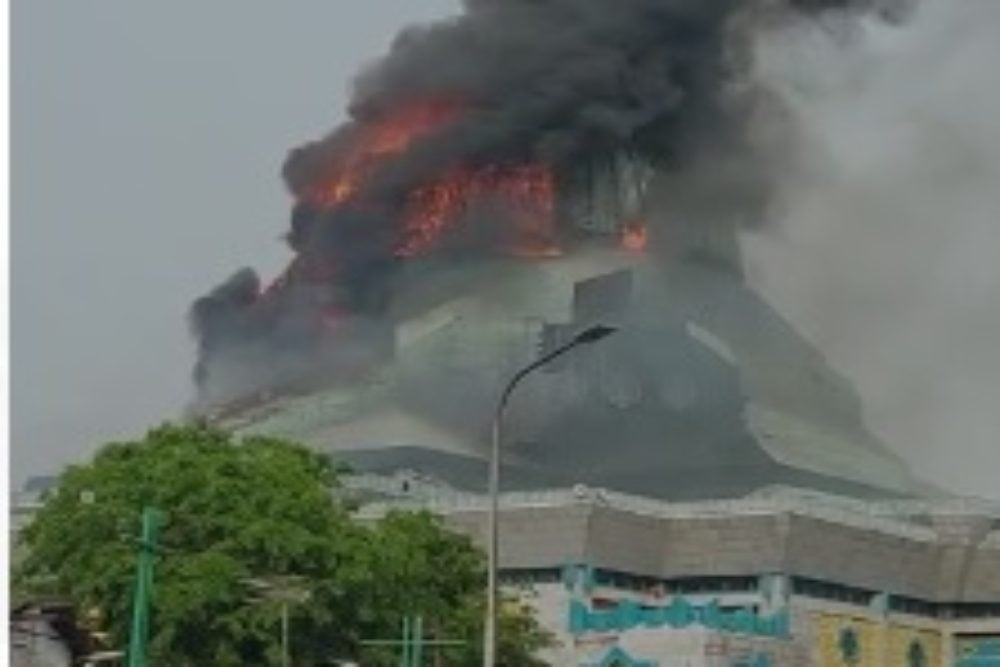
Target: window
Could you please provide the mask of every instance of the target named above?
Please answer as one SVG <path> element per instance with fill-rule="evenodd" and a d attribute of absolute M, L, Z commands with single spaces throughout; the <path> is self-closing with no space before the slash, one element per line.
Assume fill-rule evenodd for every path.
<path fill-rule="evenodd" d="M 928 601 L 911 598 L 903 596 L 890 596 L 889 601 L 889 609 L 896 612 L 929 617 L 935 617 L 939 615 L 938 605 Z"/>
<path fill-rule="evenodd" d="M 877 593 L 873 591 L 826 581 L 797 577 L 792 582 L 793 593 L 802 596 L 848 603 L 863 606 L 869 605 Z"/>

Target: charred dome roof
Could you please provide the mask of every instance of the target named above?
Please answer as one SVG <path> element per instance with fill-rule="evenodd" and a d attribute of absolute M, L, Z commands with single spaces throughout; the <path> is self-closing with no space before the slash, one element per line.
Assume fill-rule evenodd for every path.
<path fill-rule="evenodd" d="M 485 482 L 484 442 L 496 392 L 508 373 L 586 322 L 606 318 L 623 327 L 618 335 L 531 379 L 515 396 L 509 416 L 508 480 L 513 489 L 581 483 L 656 497 L 736 497 L 767 485 L 786 484 L 862 496 L 918 495 L 925 489 L 864 426 L 860 403 L 849 382 L 828 367 L 820 354 L 735 276 L 698 263 L 664 263 L 614 249 L 592 247 L 571 256 L 530 263 L 511 259 L 490 264 L 448 265 L 434 300 L 425 295 L 398 309 L 394 354 L 363 380 L 296 397 L 275 398 L 224 422 L 242 432 L 259 432 L 298 438 L 371 472 L 416 469 L 459 489 L 480 490 Z"/>
<path fill-rule="evenodd" d="M 780 147 L 758 145 L 753 127 L 761 115 L 781 124 L 782 118 L 754 85 L 749 51 L 758 9 L 772 16 L 813 16 L 830 8 L 865 11 L 884 1 L 643 2 L 478 0 L 455 19 L 402 34 L 387 55 L 359 78 L 348 122 L 291 152 L 283 172 L 295 202 L 288 239 L 295 256 L 283 275 L 266 287 L 252 271 L 242 271 L 193 305 L 192 322 L 200 353 L 195 373 L 198 411 L 228 408 L 223 424 L 298 438 L 324 449 L 367 452 L 389 466 L 395 453 L 425 451 L 425 467 L 454 470 L 452 484 L 477 486 L 484 434 L 499 385 L 519 366 L 592 321 L 614 321 L 621 333 L 532 378 L 512 403 L 509 456 L 526 484 L 566 480 L 658 496 L 744 493 L 765 484 L 797 483 L 906 494 L 919 487 L 906 470 L 865 428 L 854 389 L 818 353 L 742 282 L 737 230 L 762 221 L 777 178 L 770 162 Z"/>

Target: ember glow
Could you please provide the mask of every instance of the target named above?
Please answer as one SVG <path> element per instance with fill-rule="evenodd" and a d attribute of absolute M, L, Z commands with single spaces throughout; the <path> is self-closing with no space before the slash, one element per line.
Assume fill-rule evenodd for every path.
<path fill-rule="evenodd" d="M 456 166 L 439 175 L 430 175 L 427 182 L 408 193 L 398 223 L 398 240 L 394 253 L 398 257 L 412 257 L 432 251 L 439 246 L 443 236 L 450 231 L 467 215 L 474 215 L 478 206 L 502 214 L 511 227 L 502 236 L 499 249 L 516 256 L 547 257 L 559 254 L 555 239 L 555 185 L 551 169 L 541 164 L 513 165 L 488 164 L 484 166 Z M 356 203 L 366 184 L 379 169 L 407 151 L 415 141 L 449 125 L 461 117 L 462 105 L 453 102 L 427 101 L 404 106 L 382 119 L 358 126 L 340 155 L 327 168 L 321 183 L 302 193 L 302 200 L 329 211 Z"/>
<path fill-rule="evenodd" d="M 626 250 L 633 252 L 641 252 L 646 249 L 648 241 L 648 234 L 646 226 L 642 222 L 638 222 L 623 226 L 621 234 L 621 247 Z"/>
<path fill-rule="evenodd" d="M 554 229 L 555 187 L 551 170 L 542 165 L 507 167 L 491 165 L 476 170 L 458 169 L 444 178 L 411 193 L 403 225 L 403 237 L 396 254 L 403 257 L 414 256 L 433 249 L 449 226 L 455 224 L 470 207 L 480 204 L 496 208 L 509 220 L 513 228 L 507 236 L 505 250 L 515 255 L 546 256 L 558 254 Z"/>
<path fill-rule="evenodd" d="M 391 256 L 403 260 L 439 250 L 450 234 L 463 232 L 463 225 L 483 227 L 486 218 L 498 229 L 488 229 L 486 244 L 495 251 L 518 257 L 538 259 L 561 255 L 556 239 L 556 188 L 553 170 L 542 164 L 453 165 L 438 173 L 431 173 L 404 195 L 395 216 Z M 296 192 L 299 201 L 320 213 L 323 225 L 338 225 L 338 212 L 353 207 L 362 210 L 372 202 L 366 189 L 377 175 L 411 150 L 414 143 L 454 124 L 463 114 L 462 104 L 435 100 L 404 105 L 376 120 L 357 123 L 340 137 L 338 150 L 332 152 L 316 183 Z M 288 287 L 297 284 L 337 284 L 341 260 L 336 253 L 297 255 L 283 273 L 259 295 L 265 301 L 276 298 Z M 329 324 L 343 321 L 344 312 L 330 317 L 326 313 L 321 318 L 328 331 L 338 328 Z"/>
<path fill-rule="evenodd" d="M 337 206 L 352 199 L 380 164 L 394 156 L 405 152 L 414 140 L 459 119 L 462 107 L 456 102 L 434 100 L 405 105 L 379 120 L 359 125 L 339 158 L 328 167 L 326 176 L 321 185 L 313 187 L 305 194 L 305 198 L 314 204 L 322 206 Z"/>

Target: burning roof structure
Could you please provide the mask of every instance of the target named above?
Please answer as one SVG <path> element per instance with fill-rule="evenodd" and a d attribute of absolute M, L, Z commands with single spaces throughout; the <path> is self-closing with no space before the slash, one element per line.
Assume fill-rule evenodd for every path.
<path fill-rule="evenodd" d="M 788 483 L 864 493 L 913 493 L 920 485 L 864 427 L 860 406 L 849 384 L 743 282 L 737 233 L 764 220 L 771 197 L 776 146 L 760 140 L 760 125 L 780 121 L 765 93 L 751 85 L 748 37 L 757 21 L 869 3 L 725 0 L 467 0 L 465 12 L 455 19 L 400 34 L 387 57 L 359 76 L 350 120 L 323 138 L 291 151 L 283 172 L 295 201 L 287 240 L 295 255 L 283 274 L 265 286 L 251 270 L 242 270 L 191 307 L 198 347 L 196 410 L 234 428 L 297 437 L 379 473 L 411 468 L 456 487 L 479 488 L 485 480 L 483 441 L 496 394 L 508 373 L 591 322 L 612 322 L 621 334 L 533 379 L 513 403 L 508 481 L 521 488 L 581 482 L 655 496 L 732 495 L 770 484 Z"/>

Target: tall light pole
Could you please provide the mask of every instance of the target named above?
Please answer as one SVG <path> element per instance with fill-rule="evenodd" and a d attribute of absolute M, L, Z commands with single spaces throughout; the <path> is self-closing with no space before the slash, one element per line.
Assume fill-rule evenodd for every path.
<path fill-rule="evenodd" d="M 578 346 L 598 341 L 616 332 L 616 328 L 604 325 L 596 325 L 583 330 L 566 343 L 539 358 L 514 374 L 503 390 L 494 414 L 491 433 L 491 453 L 489 467 L 488 560 L 487 605 L 484 632 L 483 667 L 495 667 L 496 661 L 498 622 L 498 599 L 497 584 L 498 562 L 498 522 L 501 444 L 502 440 L 502 420 L 511 395 L 519 383 L 530 374 Z"/>
<path fill-rule="evenodd" d="M 149 608 L 153 577 L 153 570 L 156 553 L 159 549 L 157 542 L 157 535 L 162 518 L 160 512 L 151 507 L 143 508 L 141 536 L 138 541 L 139 547 L 139 555 L 137 561 L 136 586 L 133 595 L 133 612 L 127 657 L 128 667 L 145 667 L 147 663 L 146 656 L 149 628 Z M 87 504 L 93 503 L 94 498 L 92 492 L 84 492 L 80 498 Z"/>
<path fill-rule="evenodd" d="M 301 604 L 307 602 L 310 596 L 310 591 L 304 587 L 302 578 L 297 576 L 289 575 L 287 576 L 276 576 L 256 579 L 250 578 L 242 580 L 243 584 L 255 590 L 259 596 L 254 600 L 267 600 L 279 603 L 280 607 L 281 633 L 281 667 L 290 667 L 290 646 L 289 605 L 294 604 Z"/>

